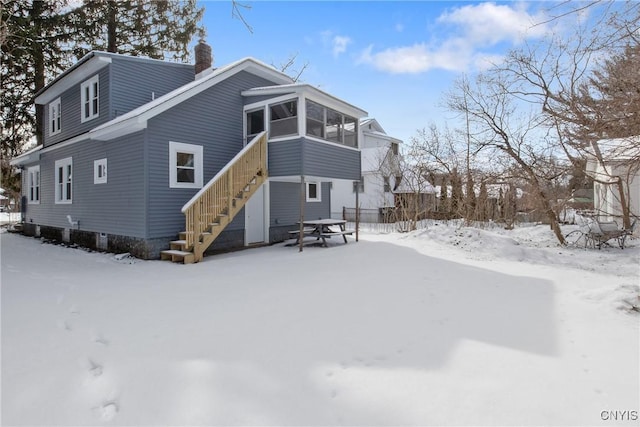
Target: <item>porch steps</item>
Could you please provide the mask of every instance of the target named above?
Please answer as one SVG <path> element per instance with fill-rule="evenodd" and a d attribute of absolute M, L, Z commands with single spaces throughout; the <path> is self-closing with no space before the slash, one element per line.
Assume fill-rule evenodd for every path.
<path fill-rule="evenodd" d="M 266 156 L 267 140 L 264 132 L 255 138 L 247 146 L 183 207 L 182 211 L 186 218 L 186 230 L 179 233 L 178 239 L 170 242 L 170 248 L 161 252 L 161 259 L 175 262 L 192 263 L 201 261 L 205 251 L 232 221 L 258 189 L 268 179 Z"/>
<path fill-rule="evenodd" d="M 161 252 L 161 260 L 169 260 L 173 262 L 181 262 L 185 264 L 189 264 L 195 262 L 195 256 L 193 252 L 189 252 L 180 250 L 171 249 L 169 250 L 165 250 Z"/>

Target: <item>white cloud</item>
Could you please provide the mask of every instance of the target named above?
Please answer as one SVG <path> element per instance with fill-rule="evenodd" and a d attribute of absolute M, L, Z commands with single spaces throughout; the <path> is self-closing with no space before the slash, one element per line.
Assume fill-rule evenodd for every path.
<path fill-rule="evenodd" d="M 440 47 L 435 49 L 430 47 L 423 43 L 405 47 L 391 48 L 379 52 L 373 53 L 373 45 L 369 46 L 360 56 L 360 62 L 372 64 L 377 69 L 395 74 L 405 73 L 414 74 L 425 72 L 434 69 L 443 69 L 451 71 L 462 71 L 468 68 L 472 59 L 470 49 L 462 39 L 453 39 L 448 41 Z"/>
<path fill-rule="evenodd" d="M 513 5 L 497 5 L 493 3 L 481 3 L 477 5 L 469 5 L 446 12 L 438 18 L 437 23 L 453 24 L 459 27 L 464 32 L 465 36 L 472 39 L 477 43 L 495 44 L 504 41 L 519 41 L 526 37 L 538 37 L 544 34 L 547 29 L 545 25 L 537 25 L 537 23 L 545 21 L 542 14 L 531 15 L 527 11 L 524 4 L 520 3 Z"/>
<path fill-rule="evenodd" d="M 467 71 L 471 69 L 484 69 L 502 61 L 503 56 L 489 49 L 503 42 L 516 44 L 527 38 L 536 38 L 542 36 L 547 30 L 546 25 L 535 25 L 545 20 L 541 14 L 530 14 L 522 3 L 507 5 L 497 5 L 493 3 L 481 3 L 476 5 L 468 5 L 445 12 L 437 20 L 437 30 L 446 30 L 445 26 L 453 26 L 452 35 L 437 42 L 433 41 L 414 44 L 410 46 L 393 47 L 375 52 L 372 44 L 360 54 L 359 62 L 370 64 L 379 70 L 391 73 L 420 73 L 435 69 L 441 69 L 451 71 Z"/>
<path fill-rule="evenodd" d="M 338 57 L 342 53 L 346 52 L 347 45 L 353 41 L 349 37 L 336 35 L 332 40 L 332 52 L 334 57 Z"/>

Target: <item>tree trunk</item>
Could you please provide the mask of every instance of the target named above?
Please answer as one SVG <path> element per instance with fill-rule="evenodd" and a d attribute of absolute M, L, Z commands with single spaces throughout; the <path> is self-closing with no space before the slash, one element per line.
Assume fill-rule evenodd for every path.
<path fill-rule="evenodd" d="M 110 1 L 108 3 L 107 30 L 107 39 L 108 37 L 107 51 L 113 53 L 117 53 L 117 31 L 117 6 L 116 2 Z"/>
<path fill-rule="evenodd" d="M 45 86 L 45 63 L 43 49 L 43 41 L 38 39 L 41 33 L 41 24 L 43 9 L 43 2 L 39 1 L 33 1 L 30 13 L 31 15 L 30 20 L 35 26 L 32 36 L 32 44 L 31 48 L 33 53 L 34 81 L 34 94 Z M 43 143 L 44 109 L 44 105 L 35 105 L 36 117 L 36 126 L 35 133 L 37 144 L 40 145 Z"/>

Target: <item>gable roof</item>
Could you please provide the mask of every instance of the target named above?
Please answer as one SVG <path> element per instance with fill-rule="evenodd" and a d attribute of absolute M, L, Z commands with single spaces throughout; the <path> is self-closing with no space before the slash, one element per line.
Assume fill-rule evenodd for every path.
<path fill-rule="evenodd" d="M 35 104 L 46 104 L 50 102 L 68 89 L 80 83 L 89 78 L 98 71 L 112 63 L 113 59 L 120 61 L 125 61 L 150 62 L 161 63 L 165 66 L 188 68 L 194 68 L 194 65 L 190 64 L 171 62 L 161 60 L 142 57 L 132 56 L 100 51 L 91 51 L 80 59 L 73 65 L 60 74 L 53 80 L 35 94 Z"/>
<path fill-rule="evenodd" d="M 212 73 L 178 88 L 106 123 L 99 126 L 90 131 L 90 138 L 97 140 L 107 140 L 134 132 L 145 128 L 149 119 L 163 112 L 205 90 L 225 80 L 242 71 L 246 71 L 255 75 L 274 81 L 274 84 L 291 84 L 293 80 L 289 76 L 258 60 L 248 57 L 216 69 Z"/>

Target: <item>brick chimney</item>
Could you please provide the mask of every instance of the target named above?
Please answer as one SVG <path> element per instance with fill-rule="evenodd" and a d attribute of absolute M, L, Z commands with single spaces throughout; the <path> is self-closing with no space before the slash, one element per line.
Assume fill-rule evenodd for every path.
<path fill-rule="evenodd" d="M 212 48 L 207 44 L 202 37 L 194 48 L 195 52 L 195 72 L 196 76 L 204 71 L 211 70 L 213 63 Z"/>

